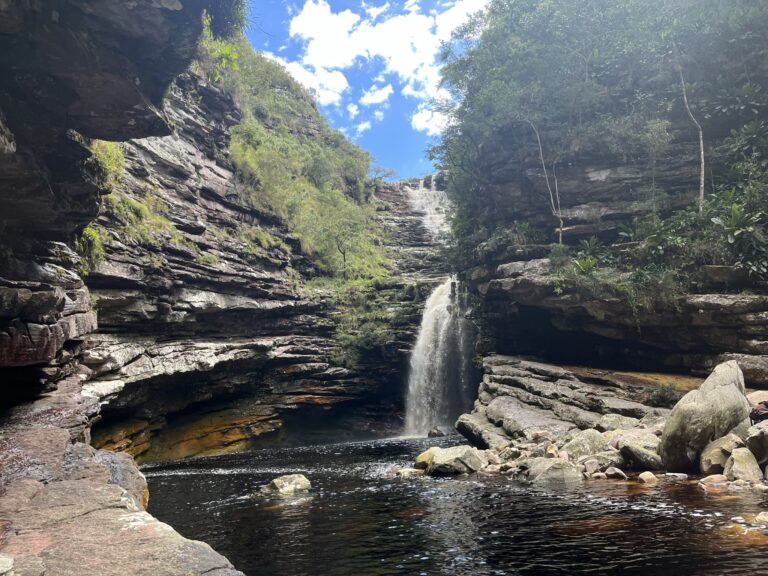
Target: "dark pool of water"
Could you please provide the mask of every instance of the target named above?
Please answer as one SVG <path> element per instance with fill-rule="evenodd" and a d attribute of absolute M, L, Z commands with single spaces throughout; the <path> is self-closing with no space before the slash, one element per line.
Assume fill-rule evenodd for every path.
<path fill-rule="evenodd" d="M 394 468 L 407 465 L 434 440 L 397 439 L 299 448 L 271 449 L 145 468 L 151 489 L 150 512 L 190 538 L 205 540 L 249 576 L 455 575 L 459 576 L 609 574 L 660 576 L 768 574 L 768 546 L 722 532 L 732 517 L 758 512 L 768 504 L 761 496 L 706 497 L 690 484 L 670 480 L 650 489 L 624 483 L 596 482 L 572 491 L 532 489 L 503 477 L 453 479 L 397 478 L 392 475 Z M 314 485 L 310 496 L 286 498 L 253 497 L 260 486 L 279 474 L 305 473 Z"/>

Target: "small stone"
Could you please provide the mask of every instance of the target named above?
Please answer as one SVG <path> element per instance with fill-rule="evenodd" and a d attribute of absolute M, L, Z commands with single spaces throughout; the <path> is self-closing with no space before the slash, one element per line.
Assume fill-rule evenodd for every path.
<path fill-rule="evenodd" d="M 559 458 L 565 460 L 570 460 L 570 454 L 565 450 L 560 450 L 559 453 Z"/>
<path fill-rule="evenodd" d="M 627 474 L 620 469 L 616 467 L 610 467 L 605 471 L 606 477 L 612 479 L 627 480 L 628 478 Z"/>
<path fill-rule="evenodd" d="M 591 475 L 590 478 L 594 480 L 604 480 L 608 479 L 608 477 L 606 473 L 600 472 L 596 472 Z"/>
<path fill-rule="evenodd" d="M 600 467 L 599 462 L 595 459 L 590 459 L 583 462 L 584 471 L 588 476 L 592 476 L 596 472 L 600 471 Z"/>
<path fill-rule="evenodd" d="M 652 485 L 656 484 L 658 482 L 658 478 L 650 471 L 645 471 L 638 476 L 638 481 L 645 484 Z"/>
<path fill-rule="evenodd" d="M 698 483 L 699 487 L 706 487 L 724 485 L 727 483 L 727 478 L 722 474 L 713 474 L 701 479 L 700 479 Z"/>
<path fill-rule="evenodd" d="M 399 477 L 409 477 L 422 476 L 426 473 L 424 469 L 410 468 L 404 468 L 397 471 L 396 474 Z"/>
<path fill-rule="evenodd" d="M 267 492 L 275 492 L 281 495 L 292 495 L 298 492 L 308 491 L 311 487 L 310 481 L 302 474 L 292 474 L 278 477 L 274 479 L 262 489 Z"/>
<path fill-rule="evenodd" d="M 666 473 L 665 476 L 671 479 L 678 481 L 684 481 L 688 479 L 688 475 L 683 473 Z"/>
<path fill-rule="evenodd" d="M 430 430 L 427 435 L 430 438 L 443 437 L 449 435 L 452 431 L 445 427 L 440 426 L 436 426 Z"/>
<path fill-rule="evenodd" d="M 490 464 L 481 470 L 482 473 L 489 474 L 499 474 L 501 471 L 501 466 L 496 464 Z"/>
<path fill-rule="evenodd" d="M 761 512 L 754 519 L 755 523 L 764 524 L 768 524 L 768 512 Z"/>
<path fill-rule="evenodd" d="M 502 462 L 502 460 L 497 453 L 491 450 L 487 450 L 483 452 L 489 464 L 494 465 L 500 465 Z"/>
<path fill-rule="evenodd" d="M 550 458 L 559 458 L 559 452 L 557 448 L 554 444 L 550 444 L 546 447 L 545 452 L 545 457 Z"/>

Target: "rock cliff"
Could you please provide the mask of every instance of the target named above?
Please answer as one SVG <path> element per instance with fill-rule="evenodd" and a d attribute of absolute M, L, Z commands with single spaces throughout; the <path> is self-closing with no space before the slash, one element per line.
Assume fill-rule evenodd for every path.
<path fill-rule="evenodd" d="M 146 483 L 130 457 L 98 451 L 89 446 L 91 425 L 98 415 L 99 403 L 80 389 L 89 372 L 79 364 L 85 336 L 97 327 L 90 294 L 78 272 L 81 261 L 71 248 L 77 235 L 97 215 L 108 175 L 91 156 L 89 139 L 120 140 L 172 133 L 162 107 L 164 93 L 176 75 L 185 70 L 194 56 L 205 10 L 215 18 L 232 9 L 232 2 L 176 1 L 101 2 L 52 0 L 47 2 L 0 2 L 0 196 L 5 210 L 0 218 L 0 370 L 3 382 L 0 419 L 0 555 L 15 574 L 126 574 L 238 574 L 228 561 L 204 544 L 187 540 L 143 511 L 147 502 Z"/>
<path fill-rule="evenodd" d="M 93 433 L 96 446 L 126 451 L 147 461 L 243 449 L 254 439 L 283 426 L 283 414 L 299 407 L 344 405 L 349 412 L 398 404 L 405 359 L 419 322 L 420 291 L 411 285 L 418 280 L 397 278 L 371 292 L 371 306 L 397 310 L 399 321 L 384 344 L 366 352 L 351 370 L 334 362 L 340 345 L 334 337 L 337 309 L 322 291 L 309 291 L 304 285 L 305 272 L 312 272 L 312 262 L 301 251 L 298 242 L 278 219 L 249 205 L 240 192 L 228 154 L 230 130 L 241 118 L 231 96 L 194 75 L 186 73 L 171 88 L 166 109 L 175 130 L 173 135 L 125 142 L 125 172 L 96 224 L 105 250 L 105 260 L 86 278 L 99 314 L 99 332 L 91 335 L 83 360 L 91 379 L 84 389 L 102 403 L 101 421 Z M 379 193 L 382 206 L 379 217 L 391 248 L 407 255 L 409 246 L 430 251 L 418 214 L 411 208 L 403 186 L 381 186 Z M 135 208 L 149 213 L 143 220 L 161 229 L 162 241 L 149 241 L 124 212 Z M 403 256 L 394 264 L 398 270 L 421 266 Z M 399 426 L 391 409 L 384 414 L 394 422 L 366 423 L 362 426 Z"/>

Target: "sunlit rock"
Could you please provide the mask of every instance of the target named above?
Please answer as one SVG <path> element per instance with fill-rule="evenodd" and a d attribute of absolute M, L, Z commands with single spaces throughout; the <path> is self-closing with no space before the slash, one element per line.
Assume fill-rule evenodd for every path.
<path fill-rule="evenodd" d="M 687 471 L 695 469 L 698 465 L 701 452 L 711 440 L 722 437 L 744 420 L 749 415 L 749 404 L 745 395 L 744 379 L 737 362 L 730 361 L 717 366 L 700 388 L 687 393 L 677 404 L 672 411 L 663 433 L 659 452 L 666 468 L 672 471 Z"/>
<path fill-rule="evenodd" d="M 269 493 L 269 492 L 276 493 L 280 495 L 289 496 L 299 492 L 307 492 L 311 487 L 311 482 L 302 474 L 291 474 L 282 476 L 275 478 L 268 484 L 262 488 L 262 492 Z"/>

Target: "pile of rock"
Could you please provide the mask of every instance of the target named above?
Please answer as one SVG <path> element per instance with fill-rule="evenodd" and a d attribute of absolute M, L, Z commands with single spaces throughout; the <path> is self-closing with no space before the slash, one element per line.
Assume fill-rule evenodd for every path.
<path fill-rule="evenodd" d="M 746 397 L 743 375 L 736 362 L 730 361 L 717 366 L 701 387 L 685 395 L 668 415 L 649 412 L 640 419 L 619 413 L 607 413 L 583 430 L 553 426 L 536 427 L 532 422 L 504 438 L 494 433 L 488 449 L 482 450 L 469 446 L 430 449 L 418 456 L 414 468 L 401 471 L 402 476 L 418 475 L 445 476 L 473 473 L 507 474 L 535 483 L 573 484 L 588 480 L 631 480 L 651 485 L 659 480 L 654 472 L 666 470 L 669 477 L 687 477 L 688 473 L 705 475 L 699 484 L 706 491 L 752 488 L 768 492 L 763 468 L 768 464 L 768 421 L 749 426 L 749 407 L 758 397 Z M 483 430 L 485 439 L 491 439 L 490 429 L 487 425 Z"/>

